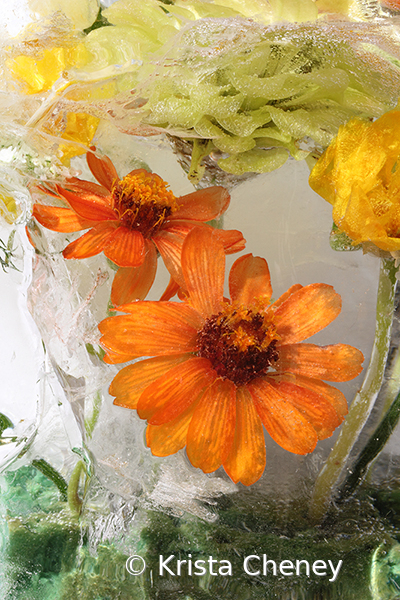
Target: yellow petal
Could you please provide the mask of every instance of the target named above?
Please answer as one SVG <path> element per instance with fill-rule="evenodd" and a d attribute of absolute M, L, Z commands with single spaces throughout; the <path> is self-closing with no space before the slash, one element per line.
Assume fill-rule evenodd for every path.
<path fill-rule="evenodd" d="M 100 121 L 100 119 L 86 113 L 67 113 L 66 117 L 67 121 L 64 131 L 61 136 L 63 139 L 82 144 L 88 147 L 90 146 Z M 85 147 L 80 148 L 72 144 L 61 144 L 59 148 L 62 153 L 62 162 L 68 165 L 71 158 L 85 153 L 86 151 Z"/>

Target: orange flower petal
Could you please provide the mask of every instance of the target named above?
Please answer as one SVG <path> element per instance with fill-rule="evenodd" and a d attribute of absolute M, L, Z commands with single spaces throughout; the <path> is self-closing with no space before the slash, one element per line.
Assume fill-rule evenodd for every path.
<path fill-rule="evenodd" d="M 122 363 L 129 362 L 137 358 L 136 356 L 129 354 L 121 353 L 113 351 L 107 349 L 106 353 L 103 359 L 104 362 L 108 364 L 118 364 Z"/>
<path fill-rule="evenodd" d="M 396 10 L 400 10 L 400 0 L 382 0 L 382 4 L 384 4 L 384 5 L 394 9 Z"/>
<path fill-rule="evenodd" d="M 194 227 L 215 230 L 210 226 L 201 222 L 197 222 L 193 220 L 179 219 L 168 220 L 165 225 L 162 231 L 156 234 L 157 236 L 162 233 L 169 233 L 180 238 L 183 242 L 188 234 Z"/>
<path fill-rule="evenodd" d="M 275 311 L 274 323 L 278 333 L 285 344 L 291 344 L 303 341 L 321 330 L 331 323 L 339 314 L 341 310 L 341 296 L 334 291 L 333 287 L 325 284 L 311 284 L 300 289 L 290 295 Z"/>
<path fill-rule="evenodd" d="M 153 455 L 160 457 L 168 456 L 177 452 L 186 445 L 187 434 L 190 422 L 192 418 L 194 409 L 197 404 L 196 401 L 184 411 L 181 415 L 169 422 L 159 426 L 148 425 L 146 432 L 146 440 L 148 447 L 150 447 Z"/>
<path fill-rule="evenodd" d="M 118 217 L 111 207 L 111 196 L 102 196 L 94 192 L 85 190 L 87 182 L 81 182 L 81 184 L 68 184 L 68 190 L 57 186 L 58 191 L 67 201 L 73 210 L 83 218 L 98 221 L 110 220 L 111 221 L 117 220 Z M 93 187 L 95 184 L 91 184 Z"/>
<path fill-rule="evenodd" d="M 113 236 L 108 239 L 107 243 L 104 247 L 104 254 L 117 265 L 121 267 L 138 267 L 144 263 L 146 251 L 144 237 L 139 231 L 134 231 L 123 226 L 119 226 L 116 230 Z"/>
<path fill-rule="evenodd" d="M 92 151 L 88 151 L 86 157 L 89 168 L 94 176 L 100 184 L 110 191 L 114 182 L 119 179 L 117 172 L 111 160 L 107 156 L 103 156 L 99 157 Z"/>
<path fill-rule="evenodd" d="M 178 209 L 173 215 L 173 219 L 192 219 L 196 221 L 206 222 L 216 218 L 226 211 L 230 202 L 230 196 L 227 190 L 220 186 L 214 186 L 188 194 L 177 199 Z"/>
<path fill-rule="evenodd" d="M 272 307 L 277 308 L 287 300 L 291 295 L 304 287 L 300 284 L 296 284 L 292 286 L 283 294 L 273 303 L 269 306 Z"/>
<path fill-rule="evenodd" d="M 162 295 L 160 299 L 160 301 L 167 301 L 169 300 L 177 294 L 180 288 L 179 284 L 171 277 L 167 287 Z"/>
<path fill-rule="evenodd" d="M 225 253 L 229 255 L 244 250 L 246 244 L 246 240 L 244 239 L 243 235 L 240 231 L 236 230 L 226 230 L 219 229 L 215 230 L 217 239 L 221 241 L 223 245 Z"/>
<path fill-rule="evenodd" d="M 312 344 L 296 344 L 292 345 L 279 346 L 279 360 L 274 364 L 278 373 L 287 371 L 311 378 L 328 380 L 337 382 L 348 381 L 357 376 L 362 370 L 363 354 L 357 349 L 351 346 L 343 344 L 338 344 L 322 347 Z"/>
<path fill-rule="evenodd" d="M 109 389 L 109 393 L 117 398 L 113 401 L 116 405 L 132 409 L 136 409 L 138 401 L 142 393 L 148 386 L 175 366 L 190 358 L 190 354 L 185 354 L 178 356 L 162 356 L 140 361 L 125 367 L 116 375 L 111 384 Z"/>
<path fill-rule="evenodd" d="M 127 174 L 124 177 L 124 178 L 132 176 L 138 176 L 136 175 L 142 174 L 146 176 L 150 176 L 153 180 L 159 180 L 157 181 L 163 182 L 162 178 L 160 176 L 155 173 L 151 173 L 147 170 L 143 168 L 139 168 L 131 171 Z"/>
<path fill-rule="evenodd" d="M 266 453 L 263 427 L 259 416 L 254 406 L 253 400 L 246 387 L 242 387 L 236 389 L 236 424 L 234 440 L 228 458 L 224 461 L 223 465 L 227 473 L 234 483 L 240 482 L 247 486 L 251 485 L 259 479 L 264 471 L 266 463 Z"/>
<path fill-rule="evenodd" d="M 206 317 L 220 312 L 223 300 L 225 261 L 225 253 L 222 245 L 215 236 L 215 231 L 210 228 L 195 228 L 187 236 L 182 249 L 182 270 L 185 281 L 185 287 L 193 307 Z"/>
<path fill-rule="evenodd" d="M 285 401 L 279 393 L 268 382 L 263 379 L 259 379 L 247 385 L 252 397 L 257 411 L 266 429 L 275 442 L 285 449 L 296 454 L 304 455 L 313 451 L 316 445 L 318 438 L 315 430 L 301 413 L 289 403 Z"/>
<path fill-rule="evenodd" d="M 176 281 L 179 287 L 185 285 L 181 268 L 181 256 L 183 241 L 181 237 L 171 233 L 168 231 L 162 231 L 152 238 L 161 256 L 163 261 L 173 280 Z"/>
<path fill-rule="evenodd" d="M 218 378 L 204 393 L 196 406 L 189 427 L 187 438 L 187 455 L 192 465 L 201 469 L 206 473 L 212 472 L 219 468 L 226 459 L 231 449 L 235 433 L 236 411 L 236 403 L 235 386 L 231 381 Z"/>
<path fill-rule="evenodd" d="M 29 230 L 27 224 L 25 227 L 25 232 L 29 242 L 35 250 L 36 246 L 35 243 L 30 231 Z M 35 229 L 36 231 L 36 226 Z"/>
<path fill-rule="evenodd" d="M 298 375 L 288 373 L 277 377 L 277 380 L 289 381 L 296 384 L 298 386 L 311 390 L 324 397 L 334 408 L 337 413 L 343 417 L 347 415 L 348 411 L 347 401 L 343 393 L 336 388 L 322 381 Z"/>
<path fill-rule="evenodd" d="M 331 404 L 322 396 L 311 390 L 300 387 L 290 382 L 272 382 L 268 382 L 278 391 L 280 395 L 299 411 L 313 427 L 317 433 L 319 440 L 325 439 L 331 436 L 333 432 L 343 421 L 343 417 L 339 416 Z"/>
<path fill-rule="evenodd" d="M 194 227 L 201 227 L 205 229 L 209 229 L 214 232 L 215 238 L 221 242 L 227 255 L 233 253 L 243 250 L 245 246 L 245 241 L 241 232 L 234 230 L 218 230 L 200 222 L 180 220 L 172 220 L 152 238 L 158 249 L 169 272 L 174 280 L 178 283 L 180 287 L 184 287 L 185 283 L 183 277 L 181 267 L 181 256 L 183 243 L 190 232 Z"/>
<path fill-rule="evenodd" d="M 81 237 L 71 243 L 64 249 L 63 254 L 64 258 L 69 259 L 78 259 L 87 258 L 96 255 L 102 251 L 107 240 L 114 234 L 117 223 L 104 222 L 106 223 L 100 223 L 91 229 Z"/>
<path fill-rule="evenodd" d="M 111 301 L 114 306 L 118 306 L 139 300 L 144 300 L 148 293 L 154 281 L 157 268 L 157 255 L 155 247 L 150 241 L 145 240 L 146 253 L 143 263 L 138 267 L 120 267 L 116 273 L 113 282 L 111 292 Z"/>
<path fill-rule="evenodd" d="M 154 305 L 156 311 L 162 311 L 162 314 L 165 314 L 165 318 L 169 320 L 169 314 L 172 318 L 176 318 L 183 322 L 197 331 L 202 328 L 204 321 L 203 317 L 198 312 L 185 302 L 173 302 L 149 301 L 137 302 L 138 301 L 125 304 L 119 306 L 118 310 L 122 312 L 130 313 L 135 317 L 139 307 L 142 306 Z"/>
<path fill-rule="evenodd" d="M 60 199 L 60 196 L 58 192 L 55 184 L 47 183 L 32 183 L 28 184 L 28 188 L 30 192 L 32 197 L 38 196 L 37 192 L 43 193 L 47 195 L 55 198 Z"/>
<path fill-rule="evenodd" d="M 43 226 L 53 231 L 69 233 L 87 229 L 96 225 L 96 222 L 85 219 L 77 215 L 72 209 L 35 204 L 32 211 L 32 216 Z"/>
<path fill-rule="evenodd" d="M 232 301 L 245 305 L 252 305 L 257 300 L 262 300 L 267 306 L 272 294 L 272 289 L 268 265 L 265 259 L 248 254 L 236 260 L 231 269 L 229 277 L 229 288 Z"/>
<path fill-rule="evenodd" d="M 67 184 L 62 188 L 59 186 L 61 190 L 65 191 L 66 188 L 78 194 L 84 192 L 90 195 L 95 197 L 95 201 L 102 203 L 106 206 L 111 206 L 111 196 L 109 190 L 102 186 L 93 182 L 72 177 L 72 178 L 68 179 Z"/>
<path fill-rule="evenodd" d="M 178 220 L 180 221 L 171 221 L 167 223 L 163 229 L 155 234 L 152 238 L 160 253 L 165 265 L 172 277 L 178 284 L 180 288 L 185 285 L 181 268 L 181 257 L 183 242 L 190 231 L 196 226 L 203 226 L 205 229 L 207 226 L 202 224 L 198 224 L 188 221 Z"/>
<path fill-rule="evenodd" d="M 143 393 L 138 402 L 137 410 L 140 417 L 147 420 L 151 425 L 161 425 L 174 419 L 184 412 L 215 379 L 216 375 L 207 359 L 194 357 L 173 368 L 148 387 Z"/>
<path fill-rule="evenodd" d="M 128 315 L 111 317 L 104 320 L 98 326 L 100 331 L 103 335 L 101 341 L 104 347 L 114 352 L 130 355 L 134 357 L 155 356 L 193 352 L 196 348 L 197 329 L 191 324 L 200 318 L 191 307 L 182 303 L 143 301 L 121 306 L 120 310 L 128 311 L 132 309 L 132 313 Z"/>

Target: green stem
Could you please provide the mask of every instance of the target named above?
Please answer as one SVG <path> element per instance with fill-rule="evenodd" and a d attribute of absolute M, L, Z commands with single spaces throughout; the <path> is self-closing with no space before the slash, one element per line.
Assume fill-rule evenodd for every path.
<path fill-rule="evenodd" d="M 390 373 L 390 375 L 387 382 L 387 386 L 385 392 L 385 402 L 383 407 L 382 414 L 386 414 L 390 409 L 394 402 L 399 392 L 400 388 L 400 348 L 397 348 L 394 355 L 394 366 Z"/>
<path fill-rule="evenodd" d="M 189 181 L 195 185 L 200 181 L 203 176 L 205 170 L 205 166 L 201 166 L 201 162 L 211 151 L 213 147 L 212 140 L 204 140 L 194 139 L 193 146 L 191 162 L 189 171 L 188 176 Z"/>
<path fill-rule="evenodd" d="M 91 438 L 96 425 L 100 414 L 102 398 L 101 397 L 100 392 L 96 392 L 94 399 L 91 417 L 85 420 L 85 428 L 88 438 Z"/>
<path fill-rule="evenodd" d="M 48 462 L 43 459 L 36 459 L 32 461 L 32 465 L 50 480 L 56 485 L 61 495 L 61 499 L 63 502 L 67 501 L 67 484 L 65 480 Z"/>
<path fill-rule="evenodd" d="M 381 264 L 377 297 L 375 338 L 370 361 L 362 386 L 354 399 L 339 436 L 327 460 L 316 481 L 310 507 L 310 516 L 315 521 L 320 521 L 328 508 L 338 483 L 342 478 L 345 471 L 350 454 L 370 414 L 381 387 L 384 375 L 390 344 L 394 307 L 396 280 L 396 269 L 393 259 L 382 259 Z"/>
<path fill-rule="evenodd" d="M 362 451 L 355 465 L 349 474 L 343 486 L 341 486 L 340 500 L 345 499 L 353 493 L 359 483 L 363 478 L 370 464 L 374 460 L 384 447 L 399 421 L 400 415 L 400 393 L 399 393 L 385 414 L 378 426 Z"/>
<path fill-rule="evenodd" d="M 78 461 L 71 475 L 68 485 L 67 495 L 68 499 L 68 503 L 70 510 L 78 516 L 80 515 L 82 507 L 82 501 L 80 497 L 78 492 L 79 488 L 80 480 L 82 473 L 86 472 L 86 468 L 83 461 Z"/>
<path fill-rule="evenodd" d="M 368 476 L 372 477 L 372 469 L 374 461 L 384 447 L 395 428 L 400 418 L 400 352 L 399 341 L 400 329 L 399 322 L 393 321 L 390 348 L 386 365 L 383 384 L 377 398 L 374 409 L 376 415 L 371 415 L 370 421 L 374 424 L 374 431 L 367 422 L 366 429 L 368 433 L 368 439 L 352 465 L 345 480 L 341 483 L 337 501 L 343 500 L 352 494 L 361 481 L 367 480 Z M 400 293 L 396 290 L 395 311 L 399 310 Z M 379 412 L 375 410 L 378 405 L 383 407 Z"/>

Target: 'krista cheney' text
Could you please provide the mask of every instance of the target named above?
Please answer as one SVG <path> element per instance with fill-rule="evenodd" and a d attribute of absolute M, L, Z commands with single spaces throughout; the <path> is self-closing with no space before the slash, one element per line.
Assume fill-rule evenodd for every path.
<path fill-rule="evenodd" d="M 248 576 L 261 577 L 327 577 L 332 584 L 338 577 L 343 561 L 339 560 L 336 564 L 330 560 L 316 560 L 312 562 L 305 560 L 273 560 L 264 555 L 247 555 L 243 560 L 242 569 Z M 214 576 L 234 576 L 232 563 L 228 560 L 219 560 L 212 557 L 194 559 L 190 553 L 185 560 L 177 558 L 175 555 L 159 556 L 159 576 L 202 576 L 208 574 Z"/>

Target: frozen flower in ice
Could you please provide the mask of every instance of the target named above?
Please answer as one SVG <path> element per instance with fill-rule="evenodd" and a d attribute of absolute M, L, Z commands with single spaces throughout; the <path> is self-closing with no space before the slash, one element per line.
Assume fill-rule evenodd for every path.
<path fill-rule="evenodd" d="M 58 45 L 46 47 L 38 41 L 28 42 L 24 43 L 25 51 L 11 59 L 7 62 L 9 68 L 13 74 L 23 85 L 23 91 L 27 94 L 35 94 L 48 91 L 61 76 L 65 69 L 73 67 L 80 67 L 87 63 L 90 56 L 83 43 L 65 39 L 65 45 Z"/>
<path fill-rule="evenodd" d="M 95 21 L 99 11 L 99 4 L 98 0 L 70 0 L 66 3 L 65 0 L 28 0 L 29 9 L 46 21 L 52 19 L 56 16 L 66 19 L 71 29 L 82 30 L 91 26 Z"/>
<path fill-rule="evenodd" d="M 311 173 L 309 181 L 312 189 L 333 205 L 333 219 L 337 227 L 344 232 L 354 241 L 354 245 L 365 243 L 371 243 L 382 250 L 392 252 L 400 249 L 400 111 L 394 110 L 385 114 L 374 122 L 365 122 L 358 119 L 353 119 L 339 129 L 338 135 L 318 161 Z"/>
<path fill-rule="evenodd" d="M 78 69 L 84 66 L 89 60 L 91 56 L 80 39 L 68 34 L 61 36 L 60 31 L 56 30 L 50 36 L 23 42 L 13 50 L 9 51 L 10 57 L 7 61 L 7 65 L 14 79 L 20 82 L 21 93 L 29 95 L 36 94 L 45 94 L 52 89 L 65 89 L 70 82 L 66 74 L 69 69 Z M 89 147 L 91 143 L 99 122 L 98 118 L 82 112 L 76 113 L 71 111 L 65 115 L 60 115 L 55 119 L 51 119 L 44 127 L 44 131 L 55 137 L 60 137 L 78 144 L 61 144 L 60 151 L 64 163 L 68 163 L 71 157 L 84 153 L 87 149 L 77 146 L 83 144 Z M 92 96 L 96 96 L 95 91 Z"/>
<path fill-rule="evenodd" d="M 43 226 L 54 231 L 71 232 L 89 229 L 86 233 L 68 245 L 63 252 L 64 258 L 77 259 L 90 257 L 102 252 L 119 267 L 114 279 L 111 295 L 112 303 L 117 306 L 132 300 L 145 298 L 154 280 L 156 271 L 158 250 L 174 280 L 179 284 L 182 280 L 180 265 L 181 250 L 184 239 L 194 226 L 207 222 L 220 216 L 229 206 L 230 196 L 226 189 L 220 186 L 211 187 L 176 198 L 162 178 L 143 169 L 135 169 L 120 180 L 112 161 L 106 156 L 99 158 L 92 152 L 87 152 L 87 163 L 100 185 L 75 178 L 68 181 L 64 187 L 56 186 L 57 194 L 69 203 L 70 208 L 34 204 L 33 215 Z M 233 253 L 244 249 L 245 242 L 241 233 L 234 230 L 218 230 L 217 236 L 222 240 L 226 253 Z M 172 286 L 171 296 L 175 293 L 177 287 Z"/>
<path fill-rule="evenodd" d="M 66 114 L 66 122 L 64 130 L 61 134 L 61 138 L 71 142 L 75 142 L 83 145 L 88 148 L 91 144 L 99 123 L 100 119 L 86 113 L 70 113 L 72 112 Z M 87 151 L 84 147 L 80 147 L 75 144 L 67 144 L 60 144 L 60 150 L 62 153 L 62 162 L 69 164 L 70 158 L 83 154 Z"/>
<path fill-rule="evenodd" d="M 149 358 L 124 367 L 113 380 L 110 389 L 117 405 L 137 410 L 139 416 L 148 421 L 146 437 L 148 445 L 156 456 L 170 455 L 185 447 L 191 464 L 207 473 L 214 471 L 222 465 L 233 481 L 251 485 L 263 474 L 266 458 L 263 425 L 274 440 L 285 449 L 296 454 L 306 454 L 313 451 L 318 440 L 329 437 L 347 412 L 346 400 L 340 391 L 322 381 L 347 381 L 361 373 L 362 353 L 350 345 L 338 344 L 323 347 L 302 342 L 331 323 L 341 311 L 341 299 L 331 286 L 325 284 L 295 285 L 271 305 L 272 291 L 268 266 L 264 259 L 249 254 L 238 259 L 231 269 L 229 280 L 231 300 L 224 299 L 225 254 L 216 232 L 210 229 L 194 228 L 187 236 L 182 249 L 182 269 L 187 294 L 185 302 L 138 302 L 119 307 L 128 314 L 108 318 L 100 323 L 101 341 L 107 352 L 105 360 L 110 363 L 119 363 L 145 356 Z"/>
<path fill-rule="evenodd" d="M 9 224 L 13 223 L 17 218 L 19 214 L 18 207 L 14 197 L 6 191 L 0 183 L 0 217 L 4 219 Z"/>

